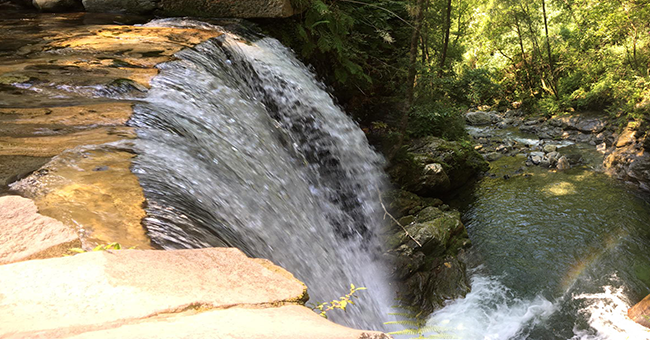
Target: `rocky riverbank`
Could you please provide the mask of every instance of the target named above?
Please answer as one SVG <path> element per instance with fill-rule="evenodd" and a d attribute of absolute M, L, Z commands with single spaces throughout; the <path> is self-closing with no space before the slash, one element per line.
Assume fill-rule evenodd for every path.
<path fill-rule="evenodd" d="M 650 157 L 646 151 L 648 144 L 648 122 L 630 122 L 623 128 L 617 127 L 610 118 L 601 114 L 589 113 L 575 114 L 563 116 L 531 118 L 525 117 L 520 110 L 509 110 L 504 112 L 488 111 L 471 111 L 466 114 L 466 120 L 473 128 L 472 133 L 477 143 L 476 149 L 490 162 L 505 156 L 526 158 L 525 166 L 539 166 L 560 170 L 565 170 L 571 167 L 586 164 L 585 157 L 569 147 L 569 152 L 563 152 L 561 148 L 575 143 L 590 145 L 602 155 L 602 160 L 595 168 L 623 181 L 630 186 L 646 191 L 650 191 Z M 507 137 L 507 131 L 514 131 L 528 136 L 528 138 L 517 138 Z M 518 168 L 520 173 L 525 172 L 525 167 Z"/>
<path fill-rule="evenodd" d="M 384 235 L 389 249 L 386 255 L 391 266 L 392 277 L 400 286 L 399 292 L 400 304 L 413 307 L 425 315 L 443 306 L 445 301 L 465 296 L 470 290 L 463 254 L 471 244 L 458 211 L 451 209 L 441 199 L 451 192 L 471 182 L 488 169 L 488 164 L 469 143 L 448 141 L 432 136 L 413 141 L 396 156 L 388 170 L 393 182 L 398 189 L 385 193 L 384 200 L 387 204 L 386 209 L 392 220 Z"/>

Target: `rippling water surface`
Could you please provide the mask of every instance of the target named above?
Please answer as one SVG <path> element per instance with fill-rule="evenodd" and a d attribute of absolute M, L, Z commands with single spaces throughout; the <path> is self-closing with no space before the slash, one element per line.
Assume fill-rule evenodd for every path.
<path fill-rule="evenodd" d="M 466 339 L 649 339 L 648 330 L 626 318 L 627 309 L 650 292 L 650 204 L 635 192 L 629 191 L 620 183 L 593 171 L 599 159 L 590 146 L 575 145 L 561 148 L 560 153 L 583 153 L 583 158 L 593 163 L 561 173 L 539 168 L 529 168 L 521 176 L 513 173 L 522 165 L 524 158 L 506 157 L 492 163 L 491 170 L 496 176 L 483 178 L 463 201 L 472 203 L 465 207 L 466 227 L 473 243 L 474 269 L 472 275 L 473 290 L 466 298 L 450 302 L 448 306 L 433 314 L 429 323 L 446 326 L 451 333 Z M 513 176 L 506 180 L 503 175 Z"/>

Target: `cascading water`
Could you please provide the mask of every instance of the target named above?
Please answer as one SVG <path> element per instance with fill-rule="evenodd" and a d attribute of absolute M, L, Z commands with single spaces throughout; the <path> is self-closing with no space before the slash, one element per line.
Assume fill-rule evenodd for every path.
<path fill-rule="evenodd" d="M 355 327 L 379 329 L 387 318 L 391 299 L 380 255 L 380 246 L 374 232 L 382 223 L 378 194 L 384 184 L 381 157 L 371 150 L 363 133 L 337 106 L 311 73 L 281 43 L 269 38 L 250 41 L 225 31 L 222 36 L 176 54 L 177 60 L 160 65 L 160 74 L 154 79 L 147 98 L 137 106 L 130 124 L 138 128 L 137 157 L 132 168 L 139 178 L 148 202 L 145 224 L 153 241 L 165 249 L 234 246 L 251 256 L 267 258 L 290 271 L 307 284 L 312 301 L 329 301 L 347 293 L 351 284 L 368 287 L 368 293 L 361 292 L 359 303 L 342 318 L 333 315 L 335 320 Z M 175 19 L 153 21 L 150 26 L 168 25 L 220 28 L 201 23 Z"/>

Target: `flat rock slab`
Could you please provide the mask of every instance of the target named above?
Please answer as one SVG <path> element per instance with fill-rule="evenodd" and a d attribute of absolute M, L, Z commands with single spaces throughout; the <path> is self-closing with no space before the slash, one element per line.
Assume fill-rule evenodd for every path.
<path fill-rule="evenodd" d="M 5 196 L 0 198 L 0 264 L 4 264 L 27 260 L 61 256 L 70 248 L 79 247 L 81 243 L 75 232 L 57 220 L 39 214 L 33 201 L 19 196 Z M 0 275 L 3 287 L 6 282 L 4 276 Z"/>
<path fill-rule="evenodd" d="M 335 338 L 339 339 L 362 338 L 388 338 L 383 333 L 357 330 L 335 324 L 319 316 L 305 306 L 287 305 L 282 307 L 261 309 L 239 308 L 233 308 L 222 310 L 217 310 L 196 314 L 181 315 L 122 326 L 117 328 L 79 334 L 72 338 L 96 338 L 109 339 L 132 338 L 170 338 L 187 339 L 234 338 L 257 339 L 318 339 Z"/>
<path fill-rule="evenodd" d="M 268 261 L 251 259 L 235 248 L 211 248 L 207 249 L 163 251 L 151 250 L 124 250 L 85 253 L 69 257 L 23 262 L 0 266 L 0 316 L 0 338 L 68 337 L 87 332 L 119 327 L 145 319 L 182 312 L 221 309 L 240 306 L 261 308 L 303 302 L 307 298 L 305 285 L 285 270 L 272 264 Z M 168 338 L 170 334 L 160 334 Z"/>

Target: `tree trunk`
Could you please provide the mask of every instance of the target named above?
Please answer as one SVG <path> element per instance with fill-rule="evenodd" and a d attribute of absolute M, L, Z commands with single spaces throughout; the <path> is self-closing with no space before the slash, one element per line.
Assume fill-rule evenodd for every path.
<path fill-rule="evenodd" d="M 515 24 L 520 47 L 522 61 L 524 64 L 525 71 L 526 77 L 526 81 L 530 91 L 531 97 L 533 94 L 533 84 L 530 76 L 529 69 L 530 68 L 528 64 L 523 43 L 523 40 L 519 23 L 519 19 L 518 19 L 515 14 Z"/>
<path fill-rule="evenodd" d="M 439 68 L 438 75 L 442 77 L 443 70 L 445 65 L 448 49 L 450 35 L 451 21 L 452 4 L 452 0 L 448 0 L 447 5 L 445 21 L 444 26 L 444 38 Z"/>
<path fill-rule="evenodd" d="M 557 89 L 554 79 L 555 72 L 554 65 L 552 57 L 549 37 L 548 30 L 547 17 L 545 5 L 545 0 L 542 0 L 542 4 L 544 24 L 546 40 L 546 44 L 548 57 L 549 72 L 550 72 L 549 76 L 549 80 L 551 84 L 551 88 L 557 100 L 559 96 Z"/>
<path fill-rule="evenodd" d="M 411 38 L 409 56 L 409 65 L 406 83 L 406 97 L 403 105 L 401 118 L 399 124 L 399 135 L 397 143 L 388 156 L 389 163 L 393 159 L 404 143 L 404 138 L 407 133 L 409 115 L 414 102 L 415 81 L 417 68 L 418 44 L 423 21 L 425 0 L 416 0 L 416 14 L 414 20 L 414 27 Z"/>

